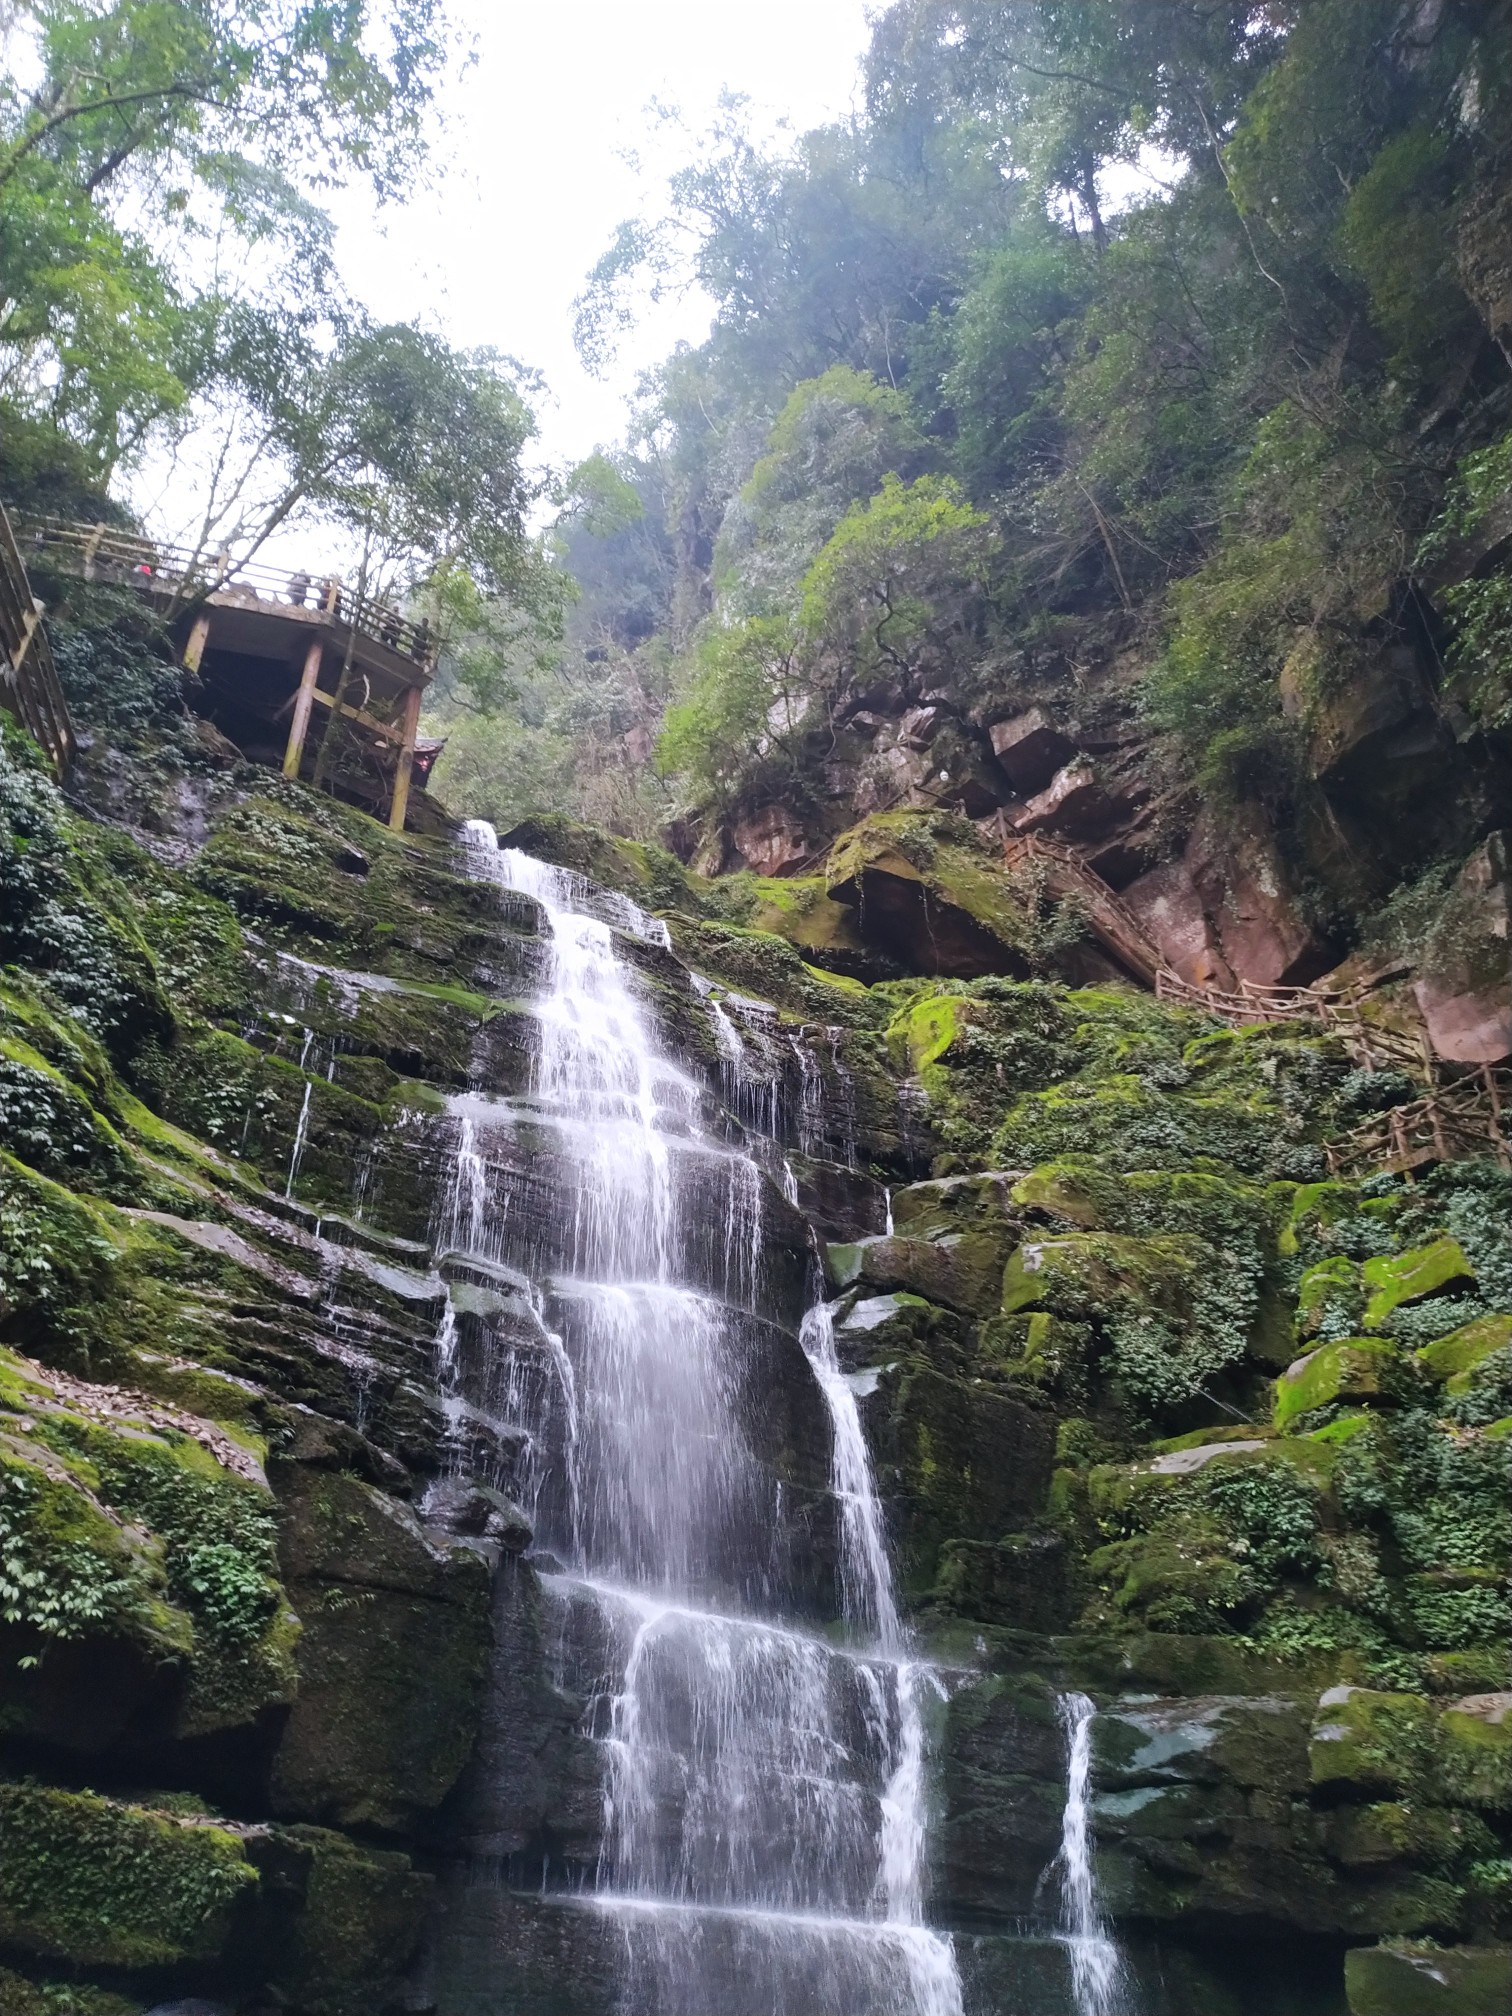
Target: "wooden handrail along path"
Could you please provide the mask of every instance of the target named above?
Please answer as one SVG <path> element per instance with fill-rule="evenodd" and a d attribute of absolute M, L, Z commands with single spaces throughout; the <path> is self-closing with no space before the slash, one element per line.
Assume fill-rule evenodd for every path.
<path fill-rule="evenodd" d="M 39 608 L 33 595 L 8 516 L 0 508 L 0 642 L 4 655 L 0 670 L 0 702 L 19 719 L 50 758 L 56 774 L 62 779 L 72 764 L 76 746 L 73 725 L 58 678 Z"/>
<path fill-rule="evenodd" d="M 333 577 L 314 581 L 309 574 L 174 546 L 115 530 L 107 525 L 43 518 L 24 521 L 22 542 L 44 565 L 92 582 L 129 587 L 180 608 L 238 588 L 266 601 L 292 608 L 317 608 L 430 671 L 434 665 L 435 641 L 427 622 L 410 620 L 401 610 L 372 596 L 357 596 Z"/>
<path fill-rule="evenodd" d="M 1076 851 L 1068 845 L 1036 835 L 1010 835 L 1000 813 L 999 824 L 1005 863 L 1010 871 L 1036 862 L 1042 866 L 1049 893 L 1060 898 L 1075 896 L 1084 904 L 1090 932 L 1114 958 L 1147 986 L 1157 988 L 1161 965 L 1159 953 L 1136 917 Z"/>
<path fill-rule="evenodd" d="M 1428 1088 L 1422 1097 L 1369 1119 L 1323 1148 L 1330 1176 L 1361 1176 L 1376 1170 L 1404 1172 L 1434 1161 L 1491 1156 L 1512 1169 L 1506 1119 L 1512 1112 L 1512 1072 L 1485 1066 L 1446 1079 L 1427 1041 L 1367 1020 L 1360 1005 L 1368 989 L 1267 986 L 1241 980 L 1234 992 L 1189 983 L 1163 963 L 1135 917 L 1072 847 L 1037 836 L 1003 835 L 1008 868 L 1037 859 L 1047 864 L 1052 894 L 1076 893 L 1084 900 L 1092 933 L 1126 966 L 1153 986 L 1158 999 L 1195 1008 L 1236 1025 L 1314 1021 L 1338 1036 L 1356 1062 L 1369 1070 L 1407 1070 Z"/>
<path fill-rule="evenodd" d="M 1512 1152 L 1503 1121 L 1512 1108 L 1512 1072 L 1482 1065 L 1474 1074 L 1433 1088 L 1425 1097 L 1374 1117 L 1323 1147 L 1330 1177 L 1360 1177 L 1378 1169 L 1400 1173 L 1437 1161 L 1486 1158 L 1488 1146 L 1501 1165 L 1512 1170 Z"/>
<path fill-rule="evenodd" d="M 318 776 L 338 718 L 344 735 L 353 736 L 376 786 L 370 796 L 395 830 L 402 830 L 408 809 L 423 693 L 435 672 L 437 652 L 431 626 L 372 596 L 355 594 L 339 581 L 152 541 L 108 526 L 42 517 L 22 526 L 20 545 L 40 568 L 137 593 L 182 635 L 181 662 L 196 676 L 219 655 L 231 668 L 253 662 L 272 669 L 272 694 L 234 669 L 220 677 L 230 701 L 270 727 L 291 715 L 282 768 L 291 779 L 301 774 L 316 708 L 327 712 L 314 769 Z M 338 673 L 334 690 L 322 684 L 322 673 Z M 293 691 L 278 690 L 286 674 Z"/>

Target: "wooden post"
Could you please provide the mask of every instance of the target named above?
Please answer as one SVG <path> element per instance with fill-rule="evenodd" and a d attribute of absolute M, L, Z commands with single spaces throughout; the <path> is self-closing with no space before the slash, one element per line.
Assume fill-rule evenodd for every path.
<path fill-rule="evenodd" d="M 198 672 L 210 629 L 210 613 L 203 609 L 195 619 L 185 644 L 182 659 L 183 668 L 192 673 Z"/>
<path fill-rule="evenodd" d="M 423 697 L 423 687 L 416 685 L 407 689 L 404 699 L 402 720 L 403 738 L 397 761 L 389 824 L 392 831 L 402 832 L 405 824 L 420 710 Z"/>
<path fill-rule="evenodd" d="M 286 778 L 297 779 L 304 749 L 321 663 L 323 638 L 317 634 L 308 646 L 295 704 L 282 771 Z"/>

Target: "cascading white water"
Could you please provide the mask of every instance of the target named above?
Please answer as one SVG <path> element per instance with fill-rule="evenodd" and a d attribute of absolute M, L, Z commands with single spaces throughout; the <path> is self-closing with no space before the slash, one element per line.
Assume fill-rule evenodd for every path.
<path fill-rule="evenodd" d="M 1070 1953 L 1073 1992 L 1078 2016 L 1119 2016 L 1126 1999 L 1125 1972 L 1119 1952 L 1098 1909 L 1091 1857 L 1089 1811 L 1091 1768 L 1091 1735 L 1096 1706 L 1087 1695 L 1073 1691 L 1059 1697 L 1058 1709 L 1067 1744 L 1067 1788 L 1059 1858 L 1062 1898 L 1062 1934 Z"/>
<path fill-rule="evenodd" d="M 457 1165 L 446 1232 L 453 1266 L 538 1283 L 540 1325 L 566 1357 L 574 1402 L 570 1435 L 537 1392 L 538 1416 L 519 1423 L 554 1465 L 536 1495 L 537 1540 L 558 1564 L 541 1578 L 562 1644 L 610 1676 L 603 1728 L 605 1830 L 591 1906 L 623 1939 L 622 2016 L 961 2016 L 961 1993 L 950 1941 L 925 1927 L 925 1709 L 935 1676 L 907 1655 L 857 1403 L 838 1366 L 829 1313 L 816 1294 L 799 1339 L 831 1428 L 842 1603 L 856 1642 L 840 1648 L 783 1617 L 790 1518 L 782 1487 L 753 1447 L 747 1384 L 758 1352 L 778 1349 L 768 1308 L 760 1167 L 700 1127 L 705 1089 L 657 1050 L 614 933 L 666 941 L 632 905 L 495 843 L 491 829 L 474 824 L 464 842 L 473 873 L 536 899 L 548 930 L 537 1002 L 539 1048 L 529 1095 L 509 1102 L 471 1095 L 458 1103 Z M 714 1024 L 732 1087 L 750 1070 L 739 1034 L 715 1001 Z M 541 1339 L 521 1320 L 507 1349 L 544 1364 Z M 529 1413 L 529 1381 L 511 1389 Z"/>

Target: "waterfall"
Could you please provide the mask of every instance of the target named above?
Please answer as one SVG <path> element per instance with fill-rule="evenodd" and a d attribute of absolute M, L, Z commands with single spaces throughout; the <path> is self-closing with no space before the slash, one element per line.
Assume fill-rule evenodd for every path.
<path fill-rule="evenodd" d="M 540 1313 L 491 1317 L 491 1350 L 543 1367 L 550 1336 L 568 1368 L 566 1379 L 501 1377 L 542 1474 L 534 1500 L 541 1585 L 568 1690 L 589 1703 L 583 1723 L 601 1758 L 603 1828 L 597 1863 L 561 1907 L 590 1911 L 620 1945 L 614 2008 L 631 2016 L 962 2016 L 952 1942 L 925 1925 L 927 1705 L 940 1683 L 907 1648 L 856 1399 L 837 1362 L 831 1317 L 815 1284 L 802 1314 L 802 1250 L 772 1261 L 762 1166 L 728 1146 L 729 1122 L 709 1109 L 709 1091 L 657 1047 L 633 942 L 666 943 L 653 919 L 561 870 L 497 846 L 491 829 L 474 823 L 463 838 L 470 872 L 536 900 L 545 926 L 535 1010 L 539 1038 L 528 1092 L 506 1100 L 481 1091 L 456 1101 L 456 1167 L 445 1214 L 451 1268 L 486 1268 Z M 829 1503 L 834 1507 L 837 1599 L 850 1636 L 832 1643 L 804 1624 L 794 1564 L 813 1552 L 792 1492 L 763 1449 L 778 1389 L 830 1429 Z M 705 994 L 737 1122 L 772 1114 L 772 1135 L 755 1144 L 778 1172 L 775 1113 L 729 1012 Z M 805 1141 L 819 1140 L 818 1067 L 800 1044 Z M 548 1395 L 571 1384 L 571 1429 Z"/>
<path fill-rule="evenodd" d="M 1062 1896 L 1062 1933 L 1070 1953 L 1073 1992 L 1078 2016 L 1116 2016 L 1125 2005 L 1124 1972 L 1119 1951 L 1109 1934 L 1098 1907 L 1091 1858 L 1089 1820 L 1089 1795 L 1091 1771 L 1091 1733 L 1096 1710 L 1089 1696 L 1074 1691 L 1059 1697 L 1058 1709 L 1067 1744 L 1067 1788 L 1059 1856 Z"/>

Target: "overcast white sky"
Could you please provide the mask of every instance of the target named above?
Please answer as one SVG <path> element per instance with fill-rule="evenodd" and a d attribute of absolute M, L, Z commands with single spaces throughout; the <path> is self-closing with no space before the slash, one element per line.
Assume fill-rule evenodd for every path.
<path fill-rule="evenodd" d="M 542 452 L 559 466 L 619 437 L 637 371 L 665 354 L 680 337 L 697 342 L 707 330 L 707 302 L 663 303 L 625 345 L 611 377 L 599 383 L 582 371 L 572 346 L 572 303 L 619 221 L 651 205 L 675 156 L 657 153 L 644 108 L 653 97 L 677 105 L 695 132 L 708 122 L 723 87 L 746 93 L 772 124 L 785 117 L 799 131 L 850 112 L 868 32 L 866 0 L 453 0 L 454 13 L 477 38 L 478 61 L 449 95 L 440 187 L 407 207 L 374 220 L 369 203 L 339 202 L 339 260 L 352 288 L 386 319 L 428 318 L 459 346 L 493 345 L 541 371 L 550 389 L 540 411 Z M 640 177 L 620 158 L 628 149 L 644 156 Z"/>

